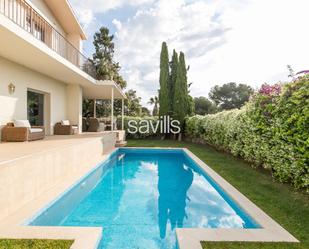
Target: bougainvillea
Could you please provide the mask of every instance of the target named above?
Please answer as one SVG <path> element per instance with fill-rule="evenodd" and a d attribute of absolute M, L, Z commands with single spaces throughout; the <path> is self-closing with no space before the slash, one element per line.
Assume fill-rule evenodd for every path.
<path fill-rule="evenodd" d="M 262 85 L 259 91 L 259 94 L 270 96 L 279 96 L 281 92 L 281 85 L 279 84 L 270 85 L 265 83 L 265 84 Z"/>

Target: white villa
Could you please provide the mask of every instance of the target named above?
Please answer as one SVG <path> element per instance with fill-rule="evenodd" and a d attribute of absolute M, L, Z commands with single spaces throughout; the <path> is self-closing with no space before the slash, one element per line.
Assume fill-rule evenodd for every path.
<path fill-rule="evenodd" d="M 114 99 L 122 99 L 122 114 L 125 95 L 114 81 L 97 81 L 94 77 L 94 71 L 88 62 L 88 58 L 83 55 L 82 42 L 87 38 L 67 0 L 0 0 L 0 133 L 5 134 L 4 130 L 12 127 L 33 134 L 39 131 L 44 133 L 44 139 L 32 139 L 38 141 L 22 142 L 10 141 L 0 142 L 0 238 L 29 238 L 74 239 L 74 248 L 95 248 L 101 235 L 101 230 L 96 228 L 38 228 L 21 226 L 22 222 L 39 208 L 45 205 L 103 160 L 115 148 L 116 142 L 124 140 L 124 132 L 115 129 L 114 122 L 113 103 Z M 83 99 L 104 99 L 111 100 L 112 104 L 110 116 L 105 118 L 110 121 L 110 129 L 102 131 L 83 132 L 83 119 L 82 107 Z M 60 123 L 74 125 L 74 134 L 54 136 L 55 125 Z M 41 129 L 31 128 L 39 125 Z M 15 130 L 9 134 L 14 135 Z M 19 125 L 24 123 L 25 127 Z"/>
<path fill-rule="evenodd" d="M 106 234 L 104 229 L 117 230 L 117 236 L 111 238 L 111 248 L 121 248 L 113 243 L 118 239 L 122 247 L 129 248 L 133 240 L 138 242 L 134 248 L 162 248 L 166 245 L 177 244 L 179 249 L 202 249 L 200 241 L 228 241 L 299 242 L 295 238 L 195 155 L 186 148 L 154 148 L 150 150 L 145 148 L 115 148 L 126 145 L 124 126 L 124 100 L 126 96 L 115 81 L 96 81 L 93 65 L 83 53 L 82 43 L 87 37 L 67 0 L 0 0 L 0 135 L 1 139 L 0 144 L 0 239 L 37 239 L 70 240 L 71 249 L 97 249 Z M 104 183 L 91 199 L 91 205 L 85 204 L 78 216 L 82 218 L 87 215 L 93 222 L 90 227 L 89 223 L 61 223 L 59 217 L 63 219 L 100 184 L 101 179 Z M 111 101 L 111 110 L 107 117 L 96 118 L 96 100 L 106 99 Z M 93 117 L 83 117 L 83 102 L 86 99 L 94 100 Z M 113 108 L 115 98 L 122 101 L 122 118 L 117 127 Z M 39 215 L 55 223 L 30 223 Z M 116 221 L 112 224 L 101 225 L 102 220 Z M 191 185 L 194 186 L 191 199 L 187 193 Z M 57 204 L 55 211 L 47 210 L 52 204 Z M 189 224 L 184 220 L 191 216 L 195 216 Z M 247 218 L 253 224 L 246 229 Z M 186 211 L 186 202 L 190 203 L 191 208 Z M 117 111 L 120 111 L 120 102 L 117 101 Z M 146 229 L 148 233 L 136 234 Z M 106 212 L 112 215 L 103 218 Z M 107 172 L 114 167 L 115 171 Z M 65 201 L 61 202 L 63 196 Z"/>
<path fill-rule="evenodd" d="M 126 97 L 114 81 L 96 81 L 94 77 L 94 70 L 88 62 L 88 58 L 83 55 L 82 42 L 87 39 L 85 34 L 67 0 L 56 1 L 52 0 L 0 0 L 0 38 L 1 42 L 0 53 L 0 128 L 14 120 L 30 120 L 31 125 L 44 125 L 46 135 L 52 135 L 55 124 L 62 120 L 69 120 L 71 124 L 78 125 L 78 133 L 82 133 L 82 102 L 84 98 L 91 99 L 122 99 Z M 37 101 L 35 110 L 30 110 L 29 97 L 33 101 Z"/>

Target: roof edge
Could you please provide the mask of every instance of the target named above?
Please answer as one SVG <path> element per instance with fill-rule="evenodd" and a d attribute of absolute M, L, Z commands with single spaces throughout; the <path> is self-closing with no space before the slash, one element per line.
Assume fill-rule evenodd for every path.
<path fill-rule="evenodd" d="M 78 33 L 80 36 L 82 40 L 87 40 L 87 36 L 83 28 L 80 23 L 76 14 L 72 6 L 68 0 L 54 1 L 56 0 L 43 0 L 47 6 L 52 12 L 60 24 L 64 29 L 66 33 L 70 33 L 71 29 L 73 30 L 74 28 L 74 33 Z M 63 15 L 67 15 L 65 16 L 70 19 L 69 24 L 72 24 L 68 26 L 68 22 L 63 20 Z M 63 12 L 59 13 L 60 10 L 55 6 L 57 6 L 61 8 Z M 72 28 L 67 28 L 70 27 Z"/>
<path fill-rule="evenodd" d="M 80 23 L 76 14 L 70 2 L 68 1 L 70 0 L 65 0 L 66 3 L 70 9 L 75 19 L 76 23 L 79 27 L 81 37 L 83 40 L 87 40 L 88 38 L 85 31 L 84 30 L 84 29 Z"/>

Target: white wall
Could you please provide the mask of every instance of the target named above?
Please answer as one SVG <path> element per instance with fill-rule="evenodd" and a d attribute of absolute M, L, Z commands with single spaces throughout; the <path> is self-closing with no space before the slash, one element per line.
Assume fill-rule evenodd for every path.
<path fill-rule="evenodd" d="M 83 51 L 82 45 L 82 41 L 81 37 L 79 33 L 73 34 L 66 34 L 62 27 L 54 16 L 53 14 L 44 2 L 43 0 L 28 0 L 29 4 L 36 10 L 37 10 L 39 14 L 43 16 L 56 30 L 60 33 L 77 49 L 81 52 Z"/>
<path fill-rule="evenodd" d="M 83 51 L 83 46 L 81 38 L 79 34 L 68 34 L 67 37 L 66 37 L 69 42 L 77 49 L 82 53 Z"/>
<path fill-rule="evenodd" d="M 45 102 L 49 102 L 50 106 L 46 106 L 50 113 L 44 113 L 50 116 L 49 123 L 45 124 L 47 130 L 51 130 L 55 123 L 67 118 L 66 88 L 66 84 L 19 65 L 10 61 L 0 57 L 0 127 L 13 120 L 14 119 L 27 119 L 27 89 L 33 89 L 45 93 L 50 100 Z M 15 93 L 10 96 L 8 89 L 8 84 L 13 83 L 16 87 Z"/>
<path fill-rule="evenodd" d="M 44 2 L 43 0 L 27 0 L 28 3 L 41 15 L 60 33 L 65 36 L 67 36 L 66 35 L 63 29 L 57 20 Z"/>

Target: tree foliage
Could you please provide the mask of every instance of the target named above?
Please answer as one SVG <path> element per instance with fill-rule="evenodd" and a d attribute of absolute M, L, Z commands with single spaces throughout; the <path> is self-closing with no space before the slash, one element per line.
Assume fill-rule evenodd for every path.
<path fill-rule="evenodd" d="M 99 31 L 94 34 L 94 39 L 93 43 L 95 48 L 95 52 L 93 55 L 93 62 L 95 67 L 96 73 L 96 78 L 99 80 L 106 80 L 111 79 L 115 81 L 121 88 L 125 88 L 127 84 L 123 78 L 120 73 L 121 68 L 119 62 L 114 62 L 114 48 L 115 46 L 113 40 L 114 36 L 109 34 L 109 29 L 105 27 L 101 27 Z"/>
<path fill-rule="evenodd" d="M 184 123 L 185 117 L 191 112 L 190 108 L 191 108 L 189 95 L 188 94 L 187 74 L 187 70 L 185 60 L 185 56 L 183 52 L 180 52 L 178 68 L 177 67 L 177 72 L 175 85 L 174 89 L 173 110 L 174 116 L 180 123 L 182 126 Z"/>
<path fill-rule="evenodd" d="M 248 101 L 250 96 L 253 92 L 253 90 L 250 86 L 243 84 L 241 84 L 237 85 L 236 83 L 232 82 L 228 83 L 221 86 L 217 85 L 212 88 L 209 94 L 210 99 L 214 101 L 218 107 L 222 110 L 227 110 L 241 107 Z"/>
<path fill-rule="evenodd" d="M 154 106 L 153 108 L 152 115 L 154 116 L 158 116 L 159 112 L 159 106 L 158 108 L 159 100 L 157 96 L 153 96 L 155 97 L 151 97 L 148 103 L 149 103 L 149 104 Z"/>
<path fill-rule="evenodd" d="M 94 100 L 92 99 L 85 99 L 83 100 L 82 109 L 83 117 L 93 117 L 94 115 Z"/>
<path fill-rule="evenodd" d="M 143 117 L 137 116 L 131 117 L 133 116 L 124 116 L 124 130 L 128 130 L 130 128 L 129 123 L 130 122 L 134 122 L 136 125 L 137 131 L 134 133 L 127 132 L 126 135 L 127 138 L 141 139 L 153 136 L 157 136 L 158 135 L 158 131 L 156 134 L 153 129 L 149 129 L 149 132 L 145 133 L 147 132 L 140 133 L 140 129 L 139 131 L 140 125 L 146 124 L 145 123 L 145 121 L 150 122 L 156 127 L 160 121 L 159 121 L 158 117 L 144 115 Z M 118 116 L 117 121 L 117 127 L 121 127 L 122 122 L 122 118 Z"/>
<path fill-rule="evenodd" d="M 194 98 L 190 95 L 188 93 L 188 111 L 187 116 L 191 116 L 195 114 L 195 107 Z"/>
<path fill-rule="evenodd" d="M 170 81 L 169 85 L 170 85 L 169 89 L 170 97 L 169 95 L 170 107 L 170 113 L 173 113 L 173 106 L 175 91 L 175 86 L 177 74 L 178 60 L 178 55 L 176 51 L 174 49 L 173 51 L 172 60 L 170 63 L 170 67 L 171 71 L 170 76 Z"/>
<path fill-rule="evenodd" d="M 211 101 L 205 97 L 201 96 L 202 97 L 198 97 L 194 98 L 195 112 L 196 114 L 200 115 L 211 114 L 216 112 L 216 105 Z"/>
<path fill-rule="evenodd" d="M 162 42 L 162 46 L 160 60 L 160 78 L 159 101 L 159 116 L 167 115 L 171 116 L 173 119 L 177 119 L 180 123 L 181 128 L 183 127 L 185 118 L 188 116 L 193 115 L 194 111 L 194 102 L 193 98 L 189 94 L 189 87 L 191 84 L 188 85 L 187 74 L 189 67 L 187 68 L 185 60 L 185 56 L 183 52 L 180 52 L 179 56 L 174 49 L 171 61 L 169 62 L 168 48 L 166 42 Z M 181 139 L 181 136 L 178 137 Z"/>
<path fill-rule="evenodd" d="M 309 77 L 303 77 L 299 79 L 283 86 L 277 84 L 272 86 L 264 85 L 242 109 L 225 111 L 215 114 L 203 116 L 195 116 L 187 120 L 186 125 L 186 134 L 193 138 L 210 144 L 222 150 L 229 151 L 235 156 L 239 156 L 252 163 L 270 170 L 275 178 L 282 182 L 290 182 L 297 188 L 305 188 L 309 193 L 309 92 Z"/>
<path fill-rule="evenodd" d="M 131 89 L 125 92 L 126 98 L 124 101 L 124 114 L 130 116 L 139 116 L 150 115 L 149 110 L 141 105 L 141 98 L 137 96 L 136 91 Z M 109 117 L 111 114 L 111 101 L 109 100 L 96 100 L 96 116 L 99 117 Z M 94 115 L 94 100 L 90 99 L 88 100 L 84 100 L 83 103 L 83 116 L 86 117 L 93 117 Z M 122 101 L 119 99 L 115 99 L 114 102 L 114 115 L 119 117 L 122 113 Z"/>
<path fill-rule="evenodd" d="M 121 68 L 119 62 L 114 62 L 114 52 L 115 46 L 113 40 L 114 36 L 109 33 L 109 29 L 105 27 L 101 27 L 99 31 L 94 34 L 94 39 L 93 44 L 95 49 L 95 53 L 93 55 L 93 59 L 88 62 L 95 66 L 95 74 L 97 80 L 106 80 L 113 79 L 123 90 L 127 84 L 123 78 L 120 73 Z M 137 98 L 136 93 L 132 93 L 132 90 L 128 90 L 125 94 L 130 97 L 124 102 L 130 102 L 130 107 L 125 107 L 125 112 L 127 112 L 136 115 L 142 112 L 141 111 L 140 100 Z M 96 115 L 99 117 L 103 117 L 110 116 L 111 110 L 111 101 L 109 100 L 98 99 L 96 102 Z M 83 116 L 87 117 L 94 116 L 93 109 L 94 111 L 94 100 L 83 100 Z M 114 100 L 114 115 L 121 115 L 122 109 L 122 104 L 121 100 Z M 87 67 L 91 68 L 88 64 Z"/>
<path fill-rule="evenodd" d="M 149 109 L 146 107 L 142 107 L 141 110 L 141 115 L 142 117 L 146 116 L 148 116 L 146 117 L 151 116 Z"/>
<path fill-rule="evenodd" d="M 125 115 L 132 116 L 141 116 L 142 112 L 141 98 L 137 96 L 136 91 L 131 89 L 125 93 L 127 98 L 126 97 L 125 104 Z"/>
<path fill-rule="evenodd" d="M 169 103 L 169 95 L 170 97 L 169 90 L 169 59 L 168 50 L 166 42 L 163 42 L 162 45 L 160 59 L 160 76 L 159 80 L 160 84 L 159 97 L 159 102 L 160 106 L 159 113 L 160 116 L 167 115 L 170 109 Z"/>

